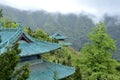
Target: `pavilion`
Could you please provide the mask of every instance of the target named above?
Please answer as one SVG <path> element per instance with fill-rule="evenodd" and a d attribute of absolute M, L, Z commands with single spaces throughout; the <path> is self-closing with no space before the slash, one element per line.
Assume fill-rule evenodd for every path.
<path fill-rule="evenodd" d="M 68 37 L 58 32 L 57 32 L 53 34 L 52 33 L 51 38 L 53 38 L 58 41 L 59 44 L 63 46 L 69 46 L 73 44 L 71 43 L 66 41 L 66 40 Z"/>
<path fill-rule="evenodd" d="M 28 62 L 30 63 L 30 67 L 31 71 L 30 76 L 28 80 L 53 80 L 54 75 L 55 71 L 57 74 L 57 78 L 59 79 L 64 78 L 71 75 L 75 72 L 75 68 L 66 66 L 59 64 L 47 61 L 48 60 L 43 60 L 41 57 L 42 54 L 62 48 L 60 47 L 62 46 L 56 43 L 53 43 L 45 41 L 41 41 L 37 40 L 30 36 L 25 32 L 24 31 L 21 25 L 19 24 L 18 28 L 3 28 L 3 27 L 0 23 L 0 34 L 2 43 L 1 41 L 0 46 L 0 54 L 4 53 L 6 50 L 6 46 L 9 46 L 16 42 L 20 43 L 19 44 L 19 48 L 21 49 L 21 53 L 20 54 L 21 60 L 20 64 L 25 63 L 23 62 Z"/>

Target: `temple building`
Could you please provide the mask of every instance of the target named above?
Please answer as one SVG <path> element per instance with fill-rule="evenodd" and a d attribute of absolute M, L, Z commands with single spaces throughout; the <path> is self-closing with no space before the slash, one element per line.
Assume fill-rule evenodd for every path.
<path fill-rule="evenodd" d="M 16 42 L 20 43 L 19 44 L 19 48 L 21 49 L 20 57 L 21 57 L 20 65 L 21 64 L 25 62 L 29 62 L 31 71 L 30 76 L 28 80 L 53 80 L 54 74 L 56 71 L 57 75 L 56 75 L 58 79 L 61 79 L 71 75 L 75 72 L 75 68 L 67 66 L 66 66 L 52 62 L 50 62 L 41 58 L 41 55 L 48 52 L 53 51 L 57 49 L 60 49 L 62 46 L 60 44 L 48 42 L 46 41 L 39 41 L 30 36 L 25 32 L 24 31 L 21 25 L 18 26 L 18 28 L 3 28 L 1 24 L 0 25 L 0 34 L 2 43 L 1 41 L 0 46 L 0 54 L 4 53 L 6 50 L 6 46 L 9 46 Z"/>
<path fill-rule="evenodd" d="M 64 35 L 60 33 L 57 32 L 55 33 L 52 35 L 51 34 L 51 38 L 53 38 L 57 40 L 60 45 L 65 46 L 69 46 L 73 44 L 71 43 L 66 41 L 67 37 Z"/>

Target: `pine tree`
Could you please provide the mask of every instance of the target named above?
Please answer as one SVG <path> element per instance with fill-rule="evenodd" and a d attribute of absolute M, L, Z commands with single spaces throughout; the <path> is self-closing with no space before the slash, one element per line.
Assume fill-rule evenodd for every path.
<path fill-rule="evenodd" d="M 18 66 L 19 62 L 20 62 L 20 58 L 19 54 L 21 51 L 22 50 L 18 49 L 18 43 L 14 43 L 16 44 L 12 44 L 14 45 L 10 47 L 7 47 L 7 51 L 1 54 L 0 57 L 0 80 L 26 80 L 29 76 L 29 72 L 30 72 L 29 68 L 29 64 L 25 63 L 27 64 L 25 64 L 21 67 Z"/>
<path fill-rule="evenodd" d="M 115 68 L 117 63 L 114 59 L 110 58 L 112 57 L 112 52 L 116 50 L 115 41 L 106 33 L 106 29 L 104 23 L 100 22 L 101 23 L 97 24 L 95 28 L 94 28 L 92 32 L 90 32 L 88 36 L 89 36 L 89 41 L 84 47 L 81 52 L 82 52 L 83 56 L 82 60 L 81 61 L 81 69 L 83 73 L 82 73 L 84 78 L 90 80 L 116 80 L 115 77 L 116 76 L 119 77 L 116 75 L 115 75 L 116 71 Z M 119 80 L 118 78 L 117 80 Z"/>

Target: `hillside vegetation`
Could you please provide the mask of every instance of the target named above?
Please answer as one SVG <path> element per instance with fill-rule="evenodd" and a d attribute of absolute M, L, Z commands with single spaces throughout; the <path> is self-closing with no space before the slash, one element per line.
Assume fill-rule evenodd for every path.
<path fill-rule="evenodd" d="M 75 14 L 69 14 L 53 13 L 49 13 L 45 11 L 41 10 L 42 11 L 37 11 L 33 12 L 29 11 L 21 11 L 14 8 L 12 8 L 0 5 L 0 9 L 1 7 L 3 10 L 3 16 L 6 21 L 9 20 L 11 20 L 15 22 L 21 22 L 25 27 L 29 27 L 33 30 L 35 30 L 39 28 L 43 30 L 49 34 L 51 35 L 52 34 L 56 32 L 59 32 L 67 36 L 68 37 L 68 41 L 73 43 L 72 47 L 77 50 L 81 50 L 81 49 L 86 42 L 88 41 L 88 37 L 87 35 L 91 30 L 91 28 L 95 27 L 95 24 L 92 18 L 95 16 L 89 14 L 83 13 L 77 15 Z M 113 57 L 117 59 L 118 60 L 120 60 L 120 53 L 119 55 L 120 49 L 120 35 L 117 34 L 120 34 L 120 16 L 116 16 L 104 15 L 102 20 L 106 25 L 108 34 L 110 34 L 112 38 L 116 41 L 117 48 L 116 53 L 118 54 L 113 54 Z"/>
<path fill-rule="evenodd" d="M 45 11 L 37 11 L 33 12 L 29 11 L 20 11 L 16 9 L 8 7 L 0 6 L 3 10 L 3 14 L 4 14 L 3 16 L 5 20 L 11 20 L 16 22 L 20 22 L 25 25 L 23 26 L 29 27 L 33 30 L 35 30 L 39 28 L 43 30 L 49 34 L 51 35 L 52 34 L 56 32 L 62 33 L 63 34 L 67 36 L 68 37 L 68 41 L 73 43 L 73 45 L 72 45 L 75 49 L 79 50 L 84 44 L 87 40 L 87 34 L 90 30 L 91 28 L 95 26 L 95 25 L 91 18 L 90 19 L 91 15 L 90 16 L 83 13 L 83 14 L 76 15 L 74 14 L 69 14 L 53 13 L 49 13 Z"/>

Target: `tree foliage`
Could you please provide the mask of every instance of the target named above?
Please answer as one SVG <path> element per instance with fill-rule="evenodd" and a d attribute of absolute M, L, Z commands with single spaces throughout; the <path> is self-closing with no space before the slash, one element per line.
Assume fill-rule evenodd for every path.
<path fill-rule="evenodd" d="M 22 50 L 18 49 L 18 43 L 15 43 L 13 46 L 9 47 L 7 47 L 7 51 L 1 54 L 0 57 L 0 80 L 24 80 L 28 78 L 29 76 L 29 71 L 30 73 L 29 66 L 27 63 L 20 67 L 19 65 L 18 67 L 19 61 L 20 63 L 20 58 L 19 54 L 21 51 Z"/>
<path fill-rule="evenodd" d="M 3 12 L 2 14 L 2 9 L 0 9 L 0 22 L 2 22 Z"/>
<path fill-rule="evenodd" d="M 0 19 L 3 17 L 2 10 L 1 8 L 0 11 Z"/>
<path fill-rule="evenodd" d="M 3 24 L 4 28 L 17 28 L 18 27 L 18 23 L 10 21 L 9 18 L 5 18 L 7 19 L 3 20 Z"/>
<path fill-rule="evenodd" d="M 37 29 L 34 31 L 31 30 L 31 28 L 25 28 L 25 30 L 28 34 L 37 39 L 43 41 L 55 42 L 55 39 L 51 38 L 50 38 L 49 34 L 48 34 L 42 30 L 41 29 Z"/>
<path fill-rule="evenodd" d="M 117 72 L 115 68 L 116 68 L 117 64 L 117 62 L 113 59 L 111 58 L 112 56 L 113 51 L 117 50 L 116 49 L 115 41 L 106 33 L 106 29 L 104 23 L 100 22 L 101 23 L 97 24 L 95 28 L 94 28 L 92 32 L 90 32 L 88 36 L 89 36 L 89 42 L 83 47 L 82 51 L 83 57 L 81 63 L 81 68 L 83 72 L 82 74 L 85 79 L 94 80 L 116 80 L 116 77 L 118 78 L 117 80 L 119 80 L 120 78 L 119 76 L 115 75 Z"/>
<path fill-rule="evenodd" d="M 76 70 L 74 74 L 70 76 L 60 80 L 82 80 L 81 72 L 79 64 L 81 63 L 79 63 L 80 61 L 80 57 L 81 57 L 79 53 L 72 48 L 70 47 L 62 47 L 62 48 L 48 54 L 45 54 L 41 56 L 46 60 L 50 60 L 48 61 L 59 63 L 67 66 L 71 66 L 75 67 Z"/>
<path fill-rule="evenodd" d="M 113 54 L 113 58 L 114 58 L 118 61 L 120 61 L 120 53 L 119 55 L 120 49 L 120 35 L 117 34 L 120 34 L 120 16 L 114 16 L 116 15 L 112 16 L 106 15 L 104 17 L 104 21 L 106 25 L 108 30 L 107 31 L 116 42 L 116 48 L 117 46 L 116 53 L 117 54 Z"/>

